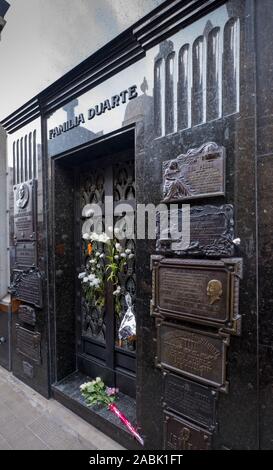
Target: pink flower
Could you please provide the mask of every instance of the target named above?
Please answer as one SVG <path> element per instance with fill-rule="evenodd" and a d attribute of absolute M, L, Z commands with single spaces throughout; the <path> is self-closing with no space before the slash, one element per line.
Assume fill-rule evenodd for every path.
<path fill-rule="evenodd" d="M 107 396 L 111 396 L 116 395 L 119 391 L 119 389 L 117 388 L 106 387 L 106 392 Z"/>

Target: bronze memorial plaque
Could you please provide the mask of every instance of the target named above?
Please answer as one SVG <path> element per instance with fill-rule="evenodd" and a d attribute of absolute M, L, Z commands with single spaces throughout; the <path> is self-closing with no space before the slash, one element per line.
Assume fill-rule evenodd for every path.
<path fill-rule="evenodd" d="M 33 268 L 24 271 L 18 270 L 13 270 L 13 281 L 11 287 L 11 292 L 14 297 L 19 300 L 26 302 L 35 306 L 39 308 L 43 308 L 42 283 L 42 279 L 41 274 L 38 270 Z"/>
<path fill-rule="evenodd" d="M 156 249 L 163 254 L 175 254 L 193 256 L 222 257 L 229 257 L 234 255 L 234 232 L 233 205 L 227 205 L 219 206 L 214 206 L 210 205 L 196 206 L 189 208 L 187 204 L 182 208 L 173 207 L 169 209 L 167 223 L 165 212 L 157 212 L 156 219 Z"/>
<path fill-rule="evenodd" d="M 177 158 L 163 162 L 163 202 L 175 202 L 187 200 L 195 198 L 215 196 L 225 194 L 225 149 L 212 142 L 210 142 L 197 149 L 191 149 L 185 154 L 180 154 Z"/>
<path fill-rule="evenodd" d="M 159 368 L 169 370 L 208 385 L 218 388 L 223 391 L 227 392 L 228 386 L 226 379 L 226 353 L 229 342 L 229 335 L 217 333 L 204 332 L 179 325 L 158 320 L 157 325 L 158 332 L 157 337 L 157 351 L 156 364 Z"/>
<path fill-rule="evenodd" d="M 212 430 L 216 427 L 216 403 L 218 392 L 209 387 L 205 386 L 170 373 L 164 372 L 164 407 L 179 413 L 200 425 Z"/>
<path fill-rule="evenodd" d="M 241 317 L 239 313 L 239 281 L 242 276 L 242 259 L 232 258 L 217 260 L 203 260 L 168 258 L 156 255 L 151 257 L 151 265 L 153 272 L 153 297 L 151 303 L 151 315 L 159 317 L 186 320 L 196 323 L 214 326 L 233 334 L 240 335 L 241 331 Z"/>
<path fill-rule="evenodd" d="M 37 262 L 36 253 L 36 242 L 16 242 L 15 245 L 15 264 L 17 268 L 34 267 L 35 267 Z"/>
<path fill-rule="evenodd" d="M 30 331 L 24 328 L 17 324 L 16 325 L 16 349 L 17 353 L 21 354 L 27 357 L 35 362 L 35 363 L 40 364 L 41 360 L 41 334 L 36 332 Z"/>
<path fill-rule="evenodd" d="M 32 326 L 35 326 L 36 322 L 36 314 L 35 309 L 27 305 L 20 305 L 19 309 L 18 310 L 18 319 L 20 322 L 28 324 Z"/>
<path fill-rule="evenodd" d="M 14 236 L 15 240 L 34 240 L 36 236 L 36 210 L 37 204 L 36 200 L 37 196 L 37 184 L 36 180 L 31 180 L 14 186 Z"/>
<path fill-rule="evenodd" d="M 212 433 L 188 422 L 173 414 L 168 412 L 164 412 L 164 450 L 210 450 L 212 443 Z"/>

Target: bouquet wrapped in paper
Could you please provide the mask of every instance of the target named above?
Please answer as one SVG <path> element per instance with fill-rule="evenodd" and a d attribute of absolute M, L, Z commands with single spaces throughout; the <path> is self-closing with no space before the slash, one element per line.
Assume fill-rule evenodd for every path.
<path fill-rule="evenodd" d="M 107 406 L 109 411 L 115 414 L 127 428 L 130 432 L 141 445 L 144 445 L 144 441 L 134 427 L 126 417 L 118 408 L 115 404 L 117 394 L 120 391 L 116 388 L 107 387 L 99 376 L 95 380 L 82 384 L 80 387 L 81 392 L 86 401 L 87 405 L 90 406 L 97 404 Z"/>

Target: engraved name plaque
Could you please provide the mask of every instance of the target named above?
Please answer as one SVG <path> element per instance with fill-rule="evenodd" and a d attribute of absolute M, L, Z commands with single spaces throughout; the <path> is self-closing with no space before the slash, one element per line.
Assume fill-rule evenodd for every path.
<path fill-rule="evenodd" d="M 199 427 L 188 422 L 173 414 L 168 412 L 164 412 L 164 450 L 210 450 L 212 442 L 212 433 L 206 431 Z"/>
<path fill-rule="evenodd" d="M 41 360 L 41 334 L 36 332 L 30 331 L 24 328 L 17 324 L 16 327 L 16 350 L 18 353 L 23 355 L 34 361 L 35 363 L 40 364 Z"/>
<path fill-rule="evenodd" d="M 163 374 L 164 378 L 164 403 L 165 407 L 179 413 L 200 425 L 212 430 L 216 427 L 216 401 L 218 392 L 208 387 L 172 374 L 166 372 Z"/>
<path fill-rule="evenodd" d="M 14 186 L 14 238 L 17 240 L 34 240 L 36 236 L 36 213 L 37 201 L 36 203 L 37 195 L 37 184 L 36 180 L 31 180 Z"/>
<path fill-rule="evenodd" d="M 39 308 L 43 308 L 42 284 L 42 280 L 41 273 L 36 269 L 24 270 L 26 271 L 16 270 L 13 271 L 13 282 L 11 286 L 11 292 L 14 297 L 19 300 L 26 302 L 35 306 Z"/>
<path fill-rule="evenodd" d="M 36 314 L 35 309 L 27 305 L 20 305 L 19 309 L 18 310 L 18 320 L 29 325 L 34 326 L 35 326 L 36 322 Z"/>
<path fill-rule="evenodd" d="M 160 368 L 169 370 L 198 381 L 218 388 L 222 391 L 227 392 L 228 386 L 226 379 L 226 353 L 229 342 L 229 335 L 205 332 L 189 328 L 176 324 L 163 322 L 159 320 L 157 323 L 158 334 L 157 335 L 157 350 L 156 365 Z"/>
<path fill-rule="evenodd" d="M 17 268 L 33 267 L 36 266 L 36 242 L 16 242 L 15 245 L 15 264 Z"/>
<path fill-rule="evenodd" d="M 233 245 L 234 233 L 233 206 L 229 205 L 218 206 L 204 205 L 205 206 L 192 207 L 189 211 L 188 207 L 177 209 L 173 208 L 169 209 L 168 222 L 166 222 L 166 216 L 157 211 L 156 222 L 156 249 L 163 254 L 175 254 L 193 256 L 222 257 L 230 257 L 234 255 L 234 243 Z"/>
<path fill-rule="evenodd" d="M 230 333 L 238 335 L 241 333 L 241 317 L 239 313 L 239 280 L 242 276 L 242 259 L 231 258 L 218 260 L 203 260 L 168 258 L 155 255 L 151 257 L 151 264 L 153 272 L 153 297 L 151 303 L 151 312 L 152 316 L 185 320 L 200 324 L 214 326 Z"/>
<path fill-rule="evenodd" d="M 199 148 L 190 150 L 185 154 L 181 154 L 175 159 L 163 162 L 163 202 L 177 202 L 195 198 L 215 196 L 220 195 L 224 195 L 225 191 L 225 149 L 219 146 L 215 143 L 207 143 Z"/>

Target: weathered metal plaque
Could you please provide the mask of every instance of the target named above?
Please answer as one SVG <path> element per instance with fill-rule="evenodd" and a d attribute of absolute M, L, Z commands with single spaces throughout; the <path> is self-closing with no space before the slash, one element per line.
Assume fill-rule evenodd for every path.
<path fill-rule="evenodd" d="M 35 267 L 37 262 L 36 253 L 37 252 L 36 247 L 36 242 L 16 242 L 15 245 L 15 264 L 17 268 L 34 267 Z"/>
<path fill-rule="evenodd" d="M 184 207 L 179 209 L 174 207 L 169 210 L 167 219 L 163 213 L 158 212 L 156 218 L 157 222 L 156 239 L 157 237 L 156 249 L 163 254 L 175 254 L 192 256 L 223 257 L 229 257 L 234 255 L 234 230 L 233 209 L 232 205 L 215 206 L 207 205 L 189 208 L 188 204 Z"/>
<path fill-rule="evenodd" d="M 14 236 L 15 240 L 34 240 L 36 237 L 36 229 L 37 187 L 37 183 L 35 180 L 31 180 L 14 186 Z"/>
<path fill-rule="evenodd" d="M 169 370 L 198 381 L 218 388 L 223 391 L 227 392 L 226 371 L 226 353 L 229 342 L 229 335 L 199 331 L 200 330 L 188 328 L 177 324 L 157 321 L 157 327 L 158 331 L 157 338 L 157 350 L 156 365 L 160 368 Z"/>
<path fill-rule="evenodd" d="M 163 373 L 164 379 L 164 406 L 201 425 L 212 430 L 216 427 L 216 403 L 218 392 L 208 387 L 175 375 L 170 373 Z"/>
<path fill-rule="evenodd" d="M 33 379 L 34 375 L 34 366 L 29 363 L 25 361 L 23 361 L 22 364 L 23 368 L 23 372 L 25 376 L 31 379 Z"/>
<path fill-rule="evenodd" d="M 41 334 L 36 332 L 31 331 L 24 328 L 17 324 L 16 327 L 16 349 L 17 353 L 21 354 L 27 357 L 36 363 L 40 365 L 41 359 Z"/>
<path fill-rule="evenodd" d="M 180 154 L 177 158 L 163 162 L 163 202 L 175 202 L 187 200 L 195 198 L 224 195 L 225 191 L 225 149 L 219 146 L 215 143 L 210 142 L 197 149 L 191 149 L 185 154 Z"/>
<path fill-rule="evenodd" d="M 20 305 L 19 309 L 18 310 L 18 320 L 23 323 L 25 323 L 29 325 L 34 326 L 36 325 L 36 314 L 35 309 L 27 305 Z"/>
<path fill-rule="evenodd" d="M 212 433 L 188 422 L 173 414 L 168 412 L 164 412 L 164 450 L 210 450 L 212 443 Z"/>
<path fill-rule="evenodd" d="M 41 309 L 43 305 L 42 279 L 41 274 L 37 269 L 30 269 L 25 271 L 17 270 L 13 270 L 13 282 L 11 288 L 11 292 L 13 296 L 17 299 L 31 304 Z"/>
<path fill-rule="evenodd" d="M 186 320 L 196 323 L 220 327 L 225 331 L 237 335 L 241 334 L 241 317 L 239 313 L 239 280 L 242 275 L 242 259 L 231 258 L 218 260 L 194 260 L 171 258 L 165 258 L 161 256 L 151 256 L 151 263 L 153 274 L 153 297 L 151 303 L 151 315 L 159 317 Z"/>

